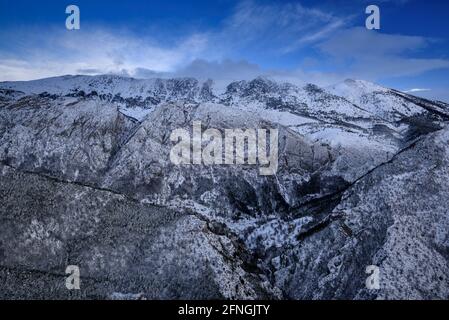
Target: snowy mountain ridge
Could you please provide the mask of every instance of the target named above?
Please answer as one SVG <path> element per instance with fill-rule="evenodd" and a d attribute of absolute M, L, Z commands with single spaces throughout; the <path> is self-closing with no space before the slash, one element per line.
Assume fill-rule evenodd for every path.
<path fill-rule="evenodd" d="M 341 83 L 325 88 L 321 88 L 312 84 L 299 87 L 289 83 L 279 83 L 264 77 L 259 77 L 249 81 L 236 81 L 229 84 L 224 93 L 218 95 L 214 92 L 212 79 L 201 82 L 193 78 L 153 79 L 141 79 L 112 75 L 86 76 L 63 76 L 30 81 L 0 82 L 0 89 L 17 91 L 27 95 L 47 93 L 53 95 L 65 96 L 74 95 L 97 95 L 106 100 L 117 102 L 133 98 L 138 103 L 144 102 L 144 106 L 182 99 L 194 102 L 224 102 L 228 104 L 233 104 L 250 100 L 261 101 L 269 96 L 275 104 L 275 99 L 280 99 L 284 102 L 310 103 L 319 97 L 323 103 L 326 99 L 337 99 L 341 104 L 343 99 L 358 106 L 361 110 L 350 110 L 355 116 L 364 110 L 376 115 L 392 111 L 390 110 L 376 110 L 373 105 L 374 101 L 369 100 L 369 96 L 386 95 L 392 94 L 392 90 L 367 81 L 348 79 Z M 407 109 L 408 115 L 420 112 L 419 107 L 411 110 Z M 391 103 L 388 107 L 392 107 Z"/>

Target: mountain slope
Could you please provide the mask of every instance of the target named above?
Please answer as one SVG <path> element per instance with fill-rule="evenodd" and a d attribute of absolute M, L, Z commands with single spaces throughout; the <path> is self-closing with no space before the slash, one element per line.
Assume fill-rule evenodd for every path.
<path fill-rule="evenodd" d="M 215 94 L 211 82 L 201 83 L 194 79 L 161 79 L 141 80 L 112 76 L 68 76 L 25 82 L 0 82 L 0 160 L 2 168 L 1 198 L 0 255 L 0 281 L 7 281 L 4 297 L 12 296 L 29 272 L 44 272 L 43 283 L 50 277 L 59 298 L 96 297 L 104 298 L 140 296 L 150 298 L 402 298 L 406 297 L 447 298 L 449 293 L 443 273 L 447 274 L 447 171 L 447 105 L 418 98 L 362 81 L 351 80 L 327 89 L 310 84 L 300 87 L 263 78 L 231 83 L 223 94 Z M 250 165 L 231 166 L 175 165 L 170 162 L 170 132 L 180 128 L 191 131 L 193 121 L 201 121 L 203 129 L 214 128 L 223 133 L 228 128 L 277 128 L 279 132 L 279 168 L 275 176 L 261 176 L 257 167 Z M 93 283 L 79 296 L 67 296 L 58 280 L 67 260 L 81 266 Z M 388 282 L 378 293 L 364 291 L 365 267 L 371 264 L 380 265 Z M 417 267 L 422 281 L 404 285 L 396 278 L 408 279 Z M 46 291 L 39 286 L 27 292 L 26 297 L 40 297 Z M 158 271 L 157 275 L 142 275 L 149 269 Z M 139 285 L 134 285 L 136 277 L 145 280 Z M 404 264 L 413 268 L 401 274 Z M 157 290 L 147 288 L 155 282 Z M 414 222 L 425 221 L 426 231 L 421 224 Z M 410 255 L 410 247 L 418 253 Z M 162 215 L 172 217 L 166 222 Z M 182 276 L 192 273 L 192 278 Z"/>

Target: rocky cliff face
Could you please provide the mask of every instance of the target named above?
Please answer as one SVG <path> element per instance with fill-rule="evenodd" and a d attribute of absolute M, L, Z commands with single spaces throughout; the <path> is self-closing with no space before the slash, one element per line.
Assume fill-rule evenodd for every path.
<path fill-rule="evenodd" d="M 36 81 L 0 83 L 0 278 L 2 298 L 245 298 L 304 299 L 449 298 L 449 253 L 448 174 L 449 106 L 443 103 L 425 100 L 363 81 L 348 80 L 328 89 L 309 84 L 303 87 L 278 83 L 262 78 L 231 83 L 223 94 L 215 94 L 211 81 L 202 83 L 194 79 L 140 80 L 110 76 L 67 76 Z M 203 129 L 256 128 L 277 128 L 279 132 L 279 166 L 276 176 L 262 176 L 254 165 L 174 165 L 170 160 L 170 133 L 179 127 L 191 131 L 193 121 L 201 121 Z M 71 291 L 65 288 L 65 269 L 67 265 L 79 265 L 81 273 L 81 290 Z M 365 268 L 370 265 L 379 266 L 381 289 L 367 290 Z"/>

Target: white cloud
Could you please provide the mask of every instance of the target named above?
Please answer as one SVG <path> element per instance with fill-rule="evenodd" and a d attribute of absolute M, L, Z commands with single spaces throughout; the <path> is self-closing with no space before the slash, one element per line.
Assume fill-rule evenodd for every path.
<path fill-rule="evenodd" d="M 11 37 L 17 37 L 21 39 L 23 49 L 19 52 L 6 52 L 0 49 L 0 80 L 26 80 L 64 74 L 77 74 L 80 70 L 90 74 L 101 73 L 119 73 L 132 75 L 133 71 L 142 67 L 159 72 L 171 72 L 193 61 L 206 48 L 207 38 L 199 34 L 194 34 L 179 41 L 171 47 L 165 47 L 155 42 L 150 38 L 139 37 L 127 32 L 118 32 L 96 27 L 73 32 L 59 29 L 51 29 L 44 33 L 32 30 L 7 35 L 3 33 L 0 38 L 4 41 L 14 41 Z"/>
<path fill-rule="evenodd" d="M 421 88 L 411 88 L 413 89 L 406 90 L 403 92 L 409 93 L 413 93 L 422 92 L 431 91 L 431 89 Z"/>

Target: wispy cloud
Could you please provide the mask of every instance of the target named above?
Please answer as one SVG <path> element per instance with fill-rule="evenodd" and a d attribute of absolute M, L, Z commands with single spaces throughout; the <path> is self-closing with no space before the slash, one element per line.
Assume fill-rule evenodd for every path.
<path fill-rule="evenodd" d="M 93 27 L 74 32 L 52 28 L 46 29 L 45 33 L 35 30 L 20 31 L 13 34 L 7 34 L 3 33 L 0 37 L 3 41 L 14 41 L 13 37 L 19 37 L 23 44 L 20 51 L 0 49 L 0 80 L 23 80 L 63 74 L 70 74 L 82 72 L 89 73 L 119 73 L 133 75 L 135 69 L 143 67 L 159 72 L 171 72 L 189 63 L 197 58 L 206 47 L 208 39 L 200 34 L 193 34 L 179 41 L 170 47 L 161 45 L 150 38 L 138 36 L 126 31 L 119 32 L 99 27 Z M 34 45 L 37 40 L 38 45 Z"/>
<path fill-rule="evenodd" d="M 424 92 L 431 91 L 431 89 L 421 88 L 413 88 L 411 89 L 403 91 L 407 93 L 411 93 Z"/>
<path fill-rule="evenodd" d="M 243 1 L 236 8 L 234 12 L 226 21 L 222 29 L 218 35 L 218 39 L 225 42 L 232 47 L 244 47 L 246 46 L 259 47 L 269 51 L 276 51 L 282 53 L 289 53 L 305 45 L 321 40 L 336 30 L 340 29 L 348 23 L 351 17 L 343 17 L 315 8 L 306 7 L 298 3 L 278 3 L 260 4 L 253 1 Z"/>

